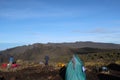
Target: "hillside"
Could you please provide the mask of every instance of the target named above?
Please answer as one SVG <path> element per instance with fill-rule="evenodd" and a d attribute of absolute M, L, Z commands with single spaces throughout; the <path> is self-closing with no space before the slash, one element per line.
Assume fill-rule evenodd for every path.
<path fill-rule="evenodd" d="M 86 47 L 95 48 L 108 49 L 120 49 L 120 44 L 107 43 L 93 42 L 88 41 L 86 42 L 82 42 L 68 43 L 49 43 L 46 45 L 57 46 L 63 46 L 75 48 L 82 48 Z"/>
<path fill-rule="evenodd" d="M 17 47 L 12 48 L 2 51 L 0 51 L 0 57 L 5 59 L 2 60 L 7 61 L 9 56 L 12 55 L 17 59 L 20 59 L 34 61 L 42 61 L 44 60 L 44 56 L 46 55 L 50 56 L 51 61 L 69 61 L 69 60 L 73 53 L 76 53 L 81 55 L 82 54 L 86 54 L 86 56 L 84 56 L 84 55 L 82 56 L 86 58 L 83 58 L 83 60 L 87 61 L 85 60 L 93 59 L 91 57 L 93 57 L 94 55 L 92 54 L 88 56 L 92 56 L 90 57 L 91 58 L 87 57 L 87 55 L 90 53 L 95 53 L 93 54 L 99 53 L 100 53 L 99 56 L 95 56 L 96 57 L 95 59 L 99 58 L 97 57 L 102 58 L 100 57 L 102 54 L 102 56 L 115 53 L 119 53 L 117 54 L 119 55 L 120 44 L 105 43 L 101 43 L 87 42 L 76 42 L 74 43 L 50 43 L 46 44 L 36 43 L 32 45 L 19 46 Z M 114 54 L 116 58 L 116 56 L 118 55 Z M 106 54 L 103 53 L 108 53 Z"/>

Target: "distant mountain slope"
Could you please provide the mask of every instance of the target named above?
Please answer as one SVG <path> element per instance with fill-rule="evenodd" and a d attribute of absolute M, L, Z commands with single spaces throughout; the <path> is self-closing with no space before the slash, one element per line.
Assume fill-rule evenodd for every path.
<path fill-rule="evenodd" d="M 56 59 L 61 58 L 59 57 L 64 57 L 68 55 L 72 55 L 74 53 L 81 53 L 79 54 L 84 53 L 82 54 L 87 53 L 91 53 L 100 52 L 104 50 L 105 51 L 105 49 L 120 49 L 120 44 L 105 43 L 101 43 L 87 42 L 77 42 L 73 43 L 50 43 L 46 44 L 36 43 L 32 45 L 22 46 L 20 46 L 12 48 L 2 51 L 0 51 L 0 55 L 1 53 L 0 57 L 4 57 L 4 59 L 9 59 L 7 58 L 11 55 L 15 56 L 16 59 L 32 60 L 38 61 L 43 60 L 45 55 L 47 55 L 51 57 L 51 58 L 55 60 Z M 102 48 L 103 50 L 101 50 Z"/>
<path fill-rule="evenodd" d="M 52 45 L 61 46 L 65 46 L 75 48 L 82 48 L 86 47 L 95 48 L 108 49 L 120 49 L 120 44 L 108 43 L 104 43 L 92 42 L 88 41 L 86 42 L 82 42 L 68 43 L 50 43 L 47 45 Z"/>

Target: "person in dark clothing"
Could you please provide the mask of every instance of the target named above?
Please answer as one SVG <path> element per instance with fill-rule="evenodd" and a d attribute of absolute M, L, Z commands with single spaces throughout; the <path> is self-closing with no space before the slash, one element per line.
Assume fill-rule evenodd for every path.
<path fill-rule="evenodd" d="M 4 55 L 0 54 L 0 64 L 3 63 L 3 56 Z"/>
<path fill-rule="evenodd" d="M 11 67 L 14 61 L 14 57 L 12 56 L 10 56 L 9 61 L 9 63 L 7 65 L 7 69 L 8 71 Z"/>
<path fill-rule="evenodd" d="M 12 64 L 14 61 L 14 57 L 12 56 L 10 56 L 9 60 L 9 64 L 10 62 Z"/>
<path fill-rule="evenodd" d="M 50 56 L 45 56 L 44 60 L 45 58 L 45 65 L 48 65 L 49 57 Z"/>
<path fill-rule="evenodd" d="M 0 58 L 0 63 L 3 63 L 3 58 Z"/>
<path fill-rule="evenodd" d="M 60 67 L 59 74 L 63 80 L 65 80 L 66 68 L 66 66 L 63 66 L 61 69 Z"/>

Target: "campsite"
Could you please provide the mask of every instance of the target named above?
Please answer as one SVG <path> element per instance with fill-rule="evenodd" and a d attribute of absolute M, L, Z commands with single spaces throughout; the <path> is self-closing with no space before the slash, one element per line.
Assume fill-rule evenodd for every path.
<path fill-rule="evenodd" d="M 0 0 L 0 80 L 120 80 L 120 0 Z"/>
<path fill-rule="evenodd" d="M 86 76 L 87 80 L 119 80 L 120 78 L 120 68 L 119 70 L 120 64 L 120 56 L 119 49 L 114 49 L 108 48 L 110 49 L 88 48 L 89 47 L 80 48 L 70 47 L 70 45 L 69 43 L 69 47 L 64 45 L 65 46 L 58 44 L 32 44 L 34 45 L 22 46 L 21 46 L 2 51 L 0 56 L 1 58 L 5 57 L 2 61 L 0 68 L 0 76 L 1 80 L 65 80 L 65 78 L 66 68 L 68 63 L 71 59 L 72 55 L 75 53 L 77 53 L 79 57 L 84 63 Z M 7 65 L 9 57 L 9 53 L 10 54 L 14 55 L 15 61 L 16 61 L 12 67 L 13 68 L 7 69 Z M 45 59 L 44 61 L 45 54 L 49 56 L 49 64 L 47 65 L 45 65 Z M 17 53 L 19 53 L 19 55 L 15 53 L 17 49 Z M 96 44 L 98 43 L 93 43 Z M 22 51 L 20 50 L 23 49 Z M 106 45 L 108 45 L 107 43 Z M 23 55 L 24 53 L 24 57 Z"/>
<path fill-rule="evenodd" d="M 32 65 L 28 67 L 26 64 L 26 68 L 24 65 L 24 68 L 16 70 L 4 71 L 0 71 L 0 78 L 4 77 L 5 78 L 0 80 L 64 80 L 64 72 L 61 73 L 63 74 L 62 76 L 60 72 L 65 70 L 63 69 L 64 70 L 60 70 L 60 68 L 56 68 L 53 66 L 49 66 L 39 65 L 41 64 L 37 65 L 33 64 Z M 96 72 L 90 67 L 87 67 L 86 74 L 87 76 L 87 80 L 119 80 L 120 78 L 119 73 L 120 75 L 120 71 L 116 70 L 112 69 L 114 70 L 111 69 L 109 75 L 108 73 Z M 113 64 L 114 67 L 118 67 L 119 69 L 120 65 L 115 65 Z"/>

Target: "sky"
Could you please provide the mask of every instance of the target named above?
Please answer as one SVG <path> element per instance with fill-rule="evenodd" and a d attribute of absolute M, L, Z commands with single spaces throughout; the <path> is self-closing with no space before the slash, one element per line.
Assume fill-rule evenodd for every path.
<path fill-rule="evenodd" d="M 120 36 L 119 38 L 120 32 L 120 0 L 0 0 L 0 50 L 2 50 L 13 47 L 17 46 L 30 44 L 37 43 L 46 43 L 50 42 L 57 43 L 67 42 L 86 41 L 100 42 L 109 43 L 115 43 L 120 44 Z"/>

